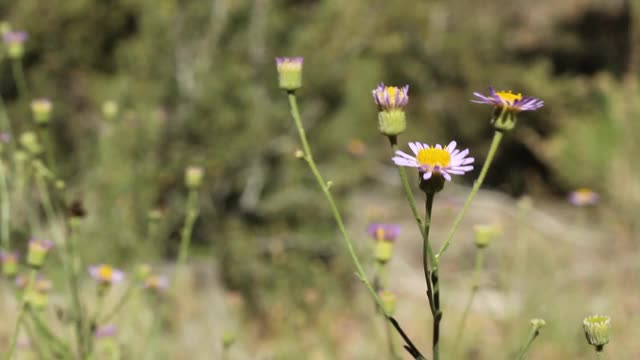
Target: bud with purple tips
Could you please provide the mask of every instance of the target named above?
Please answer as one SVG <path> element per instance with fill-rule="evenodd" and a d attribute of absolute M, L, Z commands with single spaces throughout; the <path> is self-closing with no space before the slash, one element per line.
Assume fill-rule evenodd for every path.
<path fill-rule="evenodd" d="M 0 251 L 0 261 L 2 264 L 2 273 L 8 277 L 12 277 L 16 275 L 18 271 L 18 261 L 19 257 L 17 252 L 13 251 L 6 251 L 2 250 L 4 251 Z"/>
<path fill-rule="evenodd" d="M 34 120 L 38 125 L 46 125 L 49 123 L 53 106 L 50 100 L 46 98 L 40 98 L 34 99 L 31 103 L 31 108 Z"/>
<path fill-rule="evenodd" d="M 24 54 L 24 44 L 28 38 L 28 34 L 23 31 L 9 31 L 3 34 L 3 40 L 8 50 L 9 57 L 13 59 L 20 59 Z"/>
<path fill-rule="evenodd" d="M 280 88 L 287 91 L 294 91 L 300 88 L 302 84 L 302 68 L 304 59 L 301 57 L 276 57 L 276 63 Z"/>
<path fill-rule="evenodd" d="M 35 268 L 39 268 L 43 265 L 47 255 L 54 244 L 51 240 L 42 240 L 30 239 L 28 247 L 27 260 L 27 264 Z"/>

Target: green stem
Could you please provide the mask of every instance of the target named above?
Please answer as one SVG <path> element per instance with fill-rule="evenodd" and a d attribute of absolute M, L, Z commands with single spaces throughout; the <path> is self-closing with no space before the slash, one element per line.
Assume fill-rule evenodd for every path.
<path fill-rule="evenodd" d="M 427 294 L 432 315 L 436 316 L 436 308 L 434 300 L 434 291 L 431 278 L 433 267 L 437 264 L 437 260 L 432 258 L 433 253 L 429 239 L 429 233 L 431 225 L 431 217 L 433 204 L 435 196 L 435 193 L 425 193 L 426 196 L 425 201 L 425 212 L 423 232 L 423 269 L 425 277 L 425 281 L 427 286 Z M 431 259 L 431 265 L 428 263 Z"/>
<path fill-rule="evenodd" d="M 384 312 L 387 319 L 401 335 L 407 344 L 406 349 L 416 359 L 425 359 L 408 338 L 394 318 L 385 312 L 383 303 L 370 282 L 367 278 L 364 270 L 356 253 L 352 242 L 346 230 L 340 213 L 327 184 L 317 168 L 314 160 L 312 154 L 300 116 L 297 104 L 297 100 L 294 91 L 289 91 L 288 97 L 291 113 L 298 131 L 304 154 L 304 158 L 313 174 L 318 184 L 325 196 L 349 254 L 356 269 L 357 276 L 363 283 L 378 307 Z"/>
<path fill-rule="evenodd" d="M 11 229 L 10 214 L 10 203 L 8 187 L 7 181 L 6 166 L 4 162 L 0 161 L 0 220 L 1 228 L 0 239 L 3 249 L 10 249 L 10 233 Z"/>
<path fill-rule="evenodd" d="M 49 125 L 45 125 L 43 126 L 39 126 L 40 137 L 44 143 L 47 163 L 47 165 L 52 172 L 56 173 L 56 166 L 54 149 L 54 145 L 50 130 Z"/>
<path fill-rule="evenodd" d="M 11 142 L 7 145 L 12 148 L 15 141 L 14 135 L 12 129 L 11 122 L 7 112 L 3 97 L 0 95 L 0 125 L 1 129 L 0 131 L 8 133 L 11 137 Z"/>
<path fill-rule="evenodd" d="M 198 201 L 198 195 L 197 190 L 190 189 L 188 195 L 185 222 L 181 232 L 181 240 L 179 249 L 177 265 L 178 267 L 178 271 L 182 271 L 188 257 L 191 238 L 194 224 L 199 214 Z"/>
<path fill-rule="evenodd" d="M 43 336 L 46 340 L 46 344 L 49 351 L 55 354 L 56 358 L 69 359 L 73 359 L 72 353 L 69 347 L 65 342 L 55 335 L 51 329 L 47 325 L 40 317 L 38 313 L 34 311 L 29 311 L 30 317 L 38 333 Z"/>
<path fill-rule="evenodd" d="M 596 347 L 596 355 L 598 360 L 605 360 L 604 350 L 603 352 L 604 347 L 602 346 L 598 347 Z"/>
<path fill-rule="evenodd" d="M 456 332 L 454 350 L 454 358 L 459 358 L 458 353 L 460 344 L 463 338 L 466 320 L 469 314 L 471 306 L 476 295 L 479 289 L 480 278 L 483 267 L 485 256 L 485 252 L 483 248 L 477 250 L 475 261 L 475 267 L 472 279 L 471 290 L 470 294 L 463 312 Z"/>
<path fill-rule="evenodd" d="M 24 319 L 24 316 L 27 310 L 28 302 L 28 297 L 32 290 L 36 279 L 37 274 L 37 270 L 35 268 L 30 271 L 26 286 L 22 296 L 21 302 L 18 314 L 13 333 L 11 338 L 8 352 L 6 356 L 6 360 L 11 360 L 15 351 L 17 341 L 22 323 Z"/>
<path fill-rule="evenodd" d="M 14 80 L 18 89 L 19 97 L 23 99 L 28 102 L 30 97 L 22 63 L 21 59 L 14 59 L 12 62 L 12 69 Z"/>
<path fill-rule="evenodd" d="M 487 157 L 478 178 L 474 183 L 473 187 L 460 212 L 456 218 L 449 232 L 445 241 L 442 245 L 436 256 L 439 259 L 449 246 L 452 239 L 467 211 L 471 203 L 481 186 L 483 182 L 503 136 L 503 132 L 496 130 L 493 137 Z"/>
<path fill-rule="evenodd" d="M 534 340 L 536 339 L 539 334 L 539 327 L 535 325 L 532 325 L 532 327 L 526 342 L 520 350 L 516 358 L 518 360 L 523 360 L 526 358 L 526 354 Z"/>

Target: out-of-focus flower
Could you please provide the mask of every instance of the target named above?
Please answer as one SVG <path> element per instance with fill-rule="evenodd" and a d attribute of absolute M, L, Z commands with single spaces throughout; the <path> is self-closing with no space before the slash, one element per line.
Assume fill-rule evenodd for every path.
<path fill-rule="evenodd" d="M 4 37 L 5 35 L 11 31 L 11 25 L 9 22 L 5 21 L 0 21 L 0 35 Z"/>
<path fill-rule="evenodd" d="M 511 130 L 515 126 L 517 113 L 524 111 L 534 111 L 544 106 L 544 101 L 534 97 L 528 96 L 524 96 L 520 93 L 515 94 L 511 91 L 498 91 L 497 93 L 493 87 L 489 87 L 490 94 L 486 96 L 474 91 L 473 95 L 478 99 L 470 101 L 477 103 L 485 104 L 494 106 L 494 113 L 491 122 L 497 130 L 506 131 Z"/>
<path fill-rule="evenodd" d="M 189 166 L 185 171 L 185 182 L 188 188 L 192 190 L 198 189 L 201 185 L 204 174 L 204 170 L 202 167 L 194 166 Z"/>
<path fill-rule="evenodd" d="M 583 326 L 587 340 L 590 344 L 596 347 L 602 347 L 608 343 L 609 343 L 609 334 L 610 330 L 611 320 L 609 316 L 594 315 L 585 318 L 583 322 Z"/>
<path fill-rule="evenodd" d="M 393 253 L 393 242 L 399 234 L 400 230 L 400 226 L 396 224 L 373 223 L 368 227 L 367 231 L 370 236 L 376 240 L 375 248 L 374 252 L 375 258 L 379 263 L 384 264 L 388 262 L 391 258 Z"/>
<path fill-rule="evenodd" d="M 592 190 L 587 188 L 580 188 L 573 191 L 568 194 L 567 199 L 570 203 L 576 206 L 585 206 L 594 205 L 598 203 L 600 198 L 599 194 Z"/>
<path fill-rule="evenodd" d="M 367 232 L 370 236 L 376 240 L 381 241 L 394 241 L 400 233 L 400 225 L 396 224 L 378 223 L 373 223 L 368 226 Z"/>
<path fill-rule="evenodd" d="M 481 249 L 487 247 L 499 233 L 499 229 L 495 226 L 491 225 L 476 225 L 473 227 L 474 233 L 474 242 L 477 247 Z"/>
<path fill-rule="evenodd" d="M 302 84 L 302 71 L 304 59 L 301 57 L 276 57 L 276 64 L 277 70 L 279 77 L 279 87 L 284 90 L 290 91 L 294 91 L 300 88 Z"/>
<path fill-rule="evenodd" d="M 34 119 L 37 125 L 45 125 L 49 123 L 51 116 L 51 112 L 53 107 L 52 103 L 49 99 L 43 98 L 34 99 L 31 103 L 31 108 Z"/>
<path fill-rule="evenodd" d="M 234 332 L 230 331 L 225 331 L 222 338 L 222 343 L 224 348 L 227 349 L 231 346 L 233 345 L 233 344 L 236 340 L 236 336 Z"/>
<path fill-rule="evenodd" d="M 107 100 L 109 101 L 105 101 L 102 105 L 102 113 L 105 119 L 109 120 L 113 120 L 118 116 L 119 110 L 119 105 L 115 101 Z"/>
<path fill-rule="evenodd" d="M 392 292 L 388 290 L 383 290 L 379 292 L 380 301 L 381 300 L 384 307 L 384 310 L 386 314 L 391 316 L 395 313 L 397 300 L 396 295 Z"/>
<path fill-rule="evenodd" d="M 152 274 L 152 267 L 148 264 L 140 264 L 136 269 L 136 274 L 137 278 L 143 281 Z"/>
<path fill-rule="evenodd" d="M 16 275 L 18 271 L 18 262 L 19 256 L 17 252 L 13 251 L 6 251 L 2 250 L 0 253 L 0 261 L 2 264 L 2 271 L 4 275 L 8 277 L 12 277 Z"/>
<path fill-rule="evenodd" d="M 9 57 L 13 59 L 20 59 L 24 54 L 24 44 L 28 38 L 28 34 L 24 31 L 8 31 L 3 34 L 3 40 L 8 50 Z"/>
<path fill-rule="evenodd" d="M 42 152 L 42 147 L 37 136 L 34 132 L 29 131 L 21 134 L 19 140 L 20 144 L 32 155 L 37 156 Z"/>
<path fill-rule="evenodd" d="M 115 337 L 117 334 L 117 327 L 114 325 L 110 324 L 108 325 L 100 326 L 95 330 L 94 335 L 97 339 L 111 338 Z"/>
<path fill-rule="evenodd" d="M 102 284 L 108 285 L 118 283 L 122 281 L 124 277 L 124 272 L 109 265 L 103 265 L 89 266 L 89 275 L 97 281 Z"/>
<path fill-rule="evenodd" d="M 347 146 L 347 150 L 351 155 L 358 156 L 363 156 L 366 151 L 366 146 L 362 140 L 353 138 L 348 141 Z"/>
<path fill-rule="evenodd" d="M 152 274 L 147 277 L 144 281 L 144 288 L 155 291 L 159 292 L 163 292 L 169 288 L 169 281 L 168 277 L 162 275 L 158 275 Z"/>
<path fill-rule="evenodd" d="M 51 249 L 55 244 L 50 240 L 43 240 L 31 239 L 28 246 L 27 263 L 31 266 L 40 268 L 43 265 L 47 255 Z"/>
<path fill-rule="evenodd" d="M 406 117 L 403 109 L 408 105 L 409 98 L 408 94 L 409 90 L 409 84 L 402 87 L 390 86 L 385 86 L 383 82 L 379 86 L 372 90 L 373 99 L 379 110 L 378 119 L 379 130 L 383 135 L 390 136 L 397 136 L 406 130 Z"/>
<path fill-rule="evenodd" d="M 432 147 L 427 144 L 416 142 L 408 144 L 415 156 L 411 156 L 398 149 L 392 159 L 395 164 L 399 166 L 413 167 L 418 168 L 422 178 L 426 180 L 430 179 L 434 174 L 440 175 L 449 182 L 451 179 L 451 175 L 462 175 L 469 171 L 473 170 L 474 158 L 466 156 L 470 153 L 468 149 L 461 151 L 456 148 L 457 144 L 456 141 L 452 141 L 444 148 L 439 144 Z"/>

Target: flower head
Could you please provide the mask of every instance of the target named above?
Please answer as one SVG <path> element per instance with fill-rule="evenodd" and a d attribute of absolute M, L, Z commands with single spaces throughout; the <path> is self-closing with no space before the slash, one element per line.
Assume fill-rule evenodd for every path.
<path fill-rule="evenodd" d="M 23 31 L 9 31 L 3 34 L 3 40 L 8 49 L 8 53 L 10 58 L 14 59 L 18 59 L 22 57 L 24 53 L 24 44 L 28 38 L 28 34 Z"/>
<path fill-rule="evenodd" d="M 297 90 L 301 87 L 302 79 L 302 70 L 304 59 L 301 57 L 276 57 L 276 64 L 277 70 L 279 77 L 279 87 L 284 90 L 291 91 Z"/>
<path fill-rule="evenodd" d="M 611 320 L 609 316 L 594 315 L 585 318 L 583 322 L 583 326 L 587 340 L 591 345 L 598 347 L 602 347 L 609 342 L 609 336 L 610 326 Z"/>
<path fill-rule="evenodd" d="M 124 272 L 109 265 L 105 265 L 89 266 L 89 272 L 92 277 L 100 283 L 110 285 L 108 284 L 118 283 L 123 280 L 124 276 Z"/>
<path fill-rule="evenodd" d="M 148 276 L 144 281 L 144 288 L 155 291 L 161 292 L 169 288 L 169 281 L 168 277 L 161 275 L 157 275 L 153 274 Z"/>
<path fill-rule="evenodd" d="M 424 180 L 429 180 L 434 174 L 438 174 L 448 181 L 451 181 L 451 175 L 462 175 L 467 172 L 473 170 L 474 157 L 467 157 L 469 149 L 462 150 L 456 149 L 457 144 L 456 141 L 451 141 L 445 148 L 438 144 L 432 146 L 422 143 L 416 142 L 408 144 L 415 156 L 412 156 L 398 149 L 392 159 L 395 164 L 399 166 L 413 167 L 418 168 L 421 175 Z"/>
<path fill-rule="evenodd" d="M 494 105 L 494 111 L 492 123 L 496 129 L 504 131 L 510 130 L 515 126 L 516 118 L 516 114 L 522 111 L 534 111 L 544 106 L 544 101 L 534 97 L 524 96 L 520 93 L 515 94 L 511 91 L 498 91 L 497 93 L 493 87 L 489 87 L 490 94 L 486 96 L 474 91 L 474 94 L 477 100 L 471 100 L 472 102 L 490 105 Z"/>
<path fill-rule="evenodd" d="M 34 119 L 36 123 L 41 125 L 45 125 L 49 122 L 51 115 L 52 107 L 53 107 L 52 103 L 49 99 L 43 98 L 34 99 L 31 103 L 31 108 Z"/>
<path fill-rule="evenodd" d="M 593 205 L 597 204 L 600 198 L 599 194 L 592 190 L 587 188 L 580 188 L 573 191 L 568 194 L 567 199 L 570 203 L 576 206 L 586 206 Z"/>
<path fill-rule="evenodd" d="M 0 253 L 0 261 L 2 264 L 2 273 L 6 276 L 10 277 L 15 276 L 18 270 L 18 262 L 19 256 L 18 252 L 14 251 L 6 251 L 2 250 Z"/>
<path fill-rule="evenodd" d="M 394 241 L 400 233 L 400 225 L 396 224 L 377 223 L 369 224 L 367 231 L 369 235 L 373 238 L 378 241 Z"/>
<path fill-rule="evenodd" d="M 117 327 L 114 325 L 105 325 L 97 328 L 94 333 L 95 337 L 99 339 L 107 338 L 111 338 L 117 335 Z"/>
<path fill-rule="evenodd" d="M 188 188 L 192 190 L 198 189 L 201 185 L 204 174 L 204 168 L 197 166 L 188 166 L 185 171 L 185 182 Z"/>
<path fill-rule="evenodd" d="M 30 239 L 28 246 L 27 263 L 32 266 L 37 267 L 42 266 L 44 262 L 49 251 L 53 248 L 54 244 L 51 240 L 44 240 Z"/>
<path fill-rule="evenodd" d="M 409 84 L 402 87 L 390 86 L 385 86 L 384 83 L 380 83 L 372 92 L 374 101 L 378 107 L 379 111 L 388 111 L 402 109 L 408 104 L 409 98 L 408 94 L 409 90 Z"/>

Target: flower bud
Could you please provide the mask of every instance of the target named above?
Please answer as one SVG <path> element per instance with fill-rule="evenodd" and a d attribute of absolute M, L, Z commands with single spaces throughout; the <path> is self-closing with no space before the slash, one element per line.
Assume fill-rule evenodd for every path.
<path fill-rule="evenodd" d="M 375 257 L 377 261 L 383 264 L 387 263 L 391 259 L 393 252 L 393 242 L 387 241 L 377 241 L 375 245 Z"/>
<path fill-rule="evenodd" d="M 201 186 L 204 173 L 203 167 L 193 166 L 188 166 L 185 172 L 185 182 L 187 186 L 191 191 L 197 189 Z"/>
<path fill-rule="evenodd" d="M 546 326 L 546 321 L 542 319 L 538 318 L 535 318 L 530 320 L 532 327 L 536 328 L 536 330 Z"/>
<path fill-rule="evenodd" d="M 585 333 L 587 341 L 592 345 L 596 347 L 601 348 L 609 342 L 610 322 L 610 316 L 593 315 L 585 318 L 583 322 L 583 326 Z"/>
<path fill-rule="evenodd" d="M 118 116 L 119 112 L 119 104 L 114 101 L 108 100 L 110 101 L 105 101 L 102 105 L 102 113 L 104 118 L 108 120 L 113 120 Z"/>
<path fill-rule="evenodd" d="M 397 303 L 396 295 L 392 292 L 388 290 L 384 290 L 379 293 L 380 300 L 382 301 L 382 302 L 384 309 L 385 314 L 391 316 L 395 313 L 396 309 Z"/>
<path fill-rule="evenodd" d="M 223 335 L 222 340 L 223 347 L 226 349 L 230 347 L 236 340 L 236 334 L 230 331 L 226 331 Z"/>
<path fill-rule="evenodd" d="M 53 242 L 49 240 L 39 240 L 31 239 L 28 246 L 27 261 L 28 265 L 33 266 L 31 267 L 39 268 L 43 265 L 47 255 L 52 247 L 55 246 Z"/>
<path fill-rule="evenodd" d="M 39 142 L 37 135 L 33 132 L 25 132 L 20 135 L 19 141 L 22 146 L 32 155 L 38 155 L 42 152 L 42 148 Z"/>
<path fill-rule="evenodd" d="M 490 245 L 492 241 L 498 233 L 498 231 L 495 226 L 489 225 L 476 225 L 473 227 L 474 233 L 474 240 L 476 247 L 481 248 L 479 249 L 485 248 Z"/>
<path fill-rule="evenodd" d="M 294 156 L 299 159 L 305 158 L 304 157 L 304 152 L 301 150 L 299 149 L 295 151 Z"/>
<path fill-rule="evenodd" d="M 302 77 L 303 57 L 295 57 L 291 58 L 287 57 L 279 57 L 275 59 L 278 73 L 279 87 L 284 90 L 290 91 L 294 91 L 300 88 L 302 84 Z"/>
<path fill-rule="evenodd" d="M 146 264 L 142 264 L 137 267 L 136 270 L 135 274 L 138 280 L 143 281 L 147 279 L 151 273 L 152 272 L 152 268 L 150 265 Z"/>
<path fill-rule="evenodd" d="M 52 106 L 53 108 L 51 101 L 45 98 L 38 99 L 34 99 L 31 103 L 31 109 L 34 120 L 36 124 L 43 126 L 48 124 L 50 120 L 51 116 Z"/>
<path fill-rule="evenodd" d="M 3 39 L 6 46 L 8 50 L 8 54 L 11 59 L 20 59 L 24 54 L 24 44 L 28 38 L 28 34 L 23 31 L 8 31 L 3 34 Z"/>
<path fill-rule="evenodd" d="M 2 264 L 2 274 L 8 277 L 12 277 L 16 275 L 18 271 L 18 253 L 16 252 L 4 251 L 0 251 L 0 260 Z"/>
<path fill-rule="evenodd" d="M 406 117 L 404 112 L 404 108 L 408 103 L 408 95 L 409 85 L 400 88 L 393 86 L 386 86 L 382 82 L 377 88 L 372 91 L 373 97 L 379 111 L 378 116 L 378 124 L 379 130 L 383 135 L 390 136 L 396 136 L 402 133 L 406 130 Z"/>
<path fill-rule="evenodd" d="M 5 21 L 0 21 L 0 35 L 4 37 L 5 35 L 11 31 L 11 26 L 9 22 Z"/>

